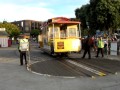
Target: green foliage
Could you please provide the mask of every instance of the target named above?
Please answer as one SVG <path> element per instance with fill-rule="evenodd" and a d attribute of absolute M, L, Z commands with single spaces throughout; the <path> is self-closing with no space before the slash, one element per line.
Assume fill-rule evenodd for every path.
<path fill-rule="evenodd" d="M 77 8 L 75 11 L 76 18 L 80 20 L 82 24 L 81 27 L 82 25 L 82 29 L 86 29 L 87 25 L 86 26 L 86 22 L 89 22 L 90 31 L 92 30 L 94 32 L 99 29 L 100 30 L 112 30 L 113 33 L 115 29 L 120 28 L 120 0 L 90 0 L 90 4 L 85 5 L 80 8 Z"/>
<path fill-rule="evenodd" d="M 87 36 L 89 31 L 88 29 L 84 29 L 83 31 L 82 29 L 81 35 L 83 36 Z"/>
<path fill-rule="evenodd" d="M 87 14 L 86 14 L 88 10 L 89 6 L 87 3 L 87 5 L 83 5 L 80 9 L 78 7 L 75 11 L 76 18 L 82 22 L 81 25 L 83 29 L 87 28 L 86 21 L 87 23 Z"/>
<path fill-rule="evenodd" d="M 5 21 L 2 22 L 4 23 L 0 23 L 0 28 L 5 28 L 7 33 L 9 34 L 9 37 L 13 38 L 11 37 L 17 38 L 19 36 L 20 32 L 19 28 L 15 25 L 10 23 L 8 23 Z"/>
<path fill-rule="evenodd" d="M 30 34 L 31 36 L 36 37 L 40 34 L 40 30 L 36 29 L 35 29 L 31 31 Z"/>

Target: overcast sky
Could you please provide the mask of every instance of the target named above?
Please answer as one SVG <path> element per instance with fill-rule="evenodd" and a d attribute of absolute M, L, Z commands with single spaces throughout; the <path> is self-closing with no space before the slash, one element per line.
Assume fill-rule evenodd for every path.
<path fill-rule="evenodd" d="M 27 19 L 31 20 L 44 21 L 50 18 L 55 17 L 59 17 L 61 16 L 71 18 L 75 17 L 75 10 L 76 8 L 80 8 L 81 6 L 86 4 L 89 3 L 89 0 L 0 0 L 0 21 L 1 23 L 4 19 L 5 20 L 9 22 L 14 21 Z"/>

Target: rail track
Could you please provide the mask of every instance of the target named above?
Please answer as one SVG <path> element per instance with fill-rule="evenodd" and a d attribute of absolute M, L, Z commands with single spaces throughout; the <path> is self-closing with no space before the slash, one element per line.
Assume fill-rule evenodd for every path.
<path fill-rule="evenodd" d="M 120 72 L 120 62 L 118 61 L 113 60 L 109 60 L 102 58 L 93 58 L 89 60 L 89 59 L 74 58 L 68 57 L 60 57 L 54 56 L 54 57 L 44 52 L 37 48 L 33 48 L 35 49 L 31 52 L 31 63 L 32 61 L 30 68 L 31 71 L 44 75 L 50 76 L 54 76 L 71 77 L 95 77 L 104 76 L 112 74 L 116 74 Z"/>
<path fill-rule="evenodd" d="M 120 62 L 116 61 L 114 61 L 103 59 L 105 60 L 101 59 L 90 59 L 92 60 L 84 59 L 80 59 L 80 58 L 78 59 L 66 57 L 64 58 L 65 57 L 60 58 L 62 57 L 54 57 L 44 53 L 42 53 L 42 58 L 41 55 L 39 56 L 32 55 L 31 57 L 31 61 L 33 62 L 30 68 L 31 68 L 32 71 L 45 75 L 52 76 L 56 76 L 73 77 L 93 77 L 104 76 L 112 74 L 115 74 L 119 72 L 120 70 Z"/>

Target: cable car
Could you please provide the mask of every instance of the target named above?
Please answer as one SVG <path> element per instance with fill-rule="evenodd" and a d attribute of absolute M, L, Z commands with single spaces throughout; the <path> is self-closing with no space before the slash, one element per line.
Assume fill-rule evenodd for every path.
<path fill-rule="evenodd" d="M 39 35 L 41 41 L 40 42 L 40 48 L 44 51 L 48 52 L 53 55 L 53 54 L 62 55 L 64 54 L 65 55 L 69 54 L 67 53 L 75 52 L 79 52 L 81 49 L 81 39 L 80 41 L 81 36 L 80 23 L 79 21 L 74 21 L 68 18 L 64 17 L 56 17 L 51 19 L 50 19 L 46 22 L 43 23 L 42 27 L 42 31 L 41 35 Z"/>

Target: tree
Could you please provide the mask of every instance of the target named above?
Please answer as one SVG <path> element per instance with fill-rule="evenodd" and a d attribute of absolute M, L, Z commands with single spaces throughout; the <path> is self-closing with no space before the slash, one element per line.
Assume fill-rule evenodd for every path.
<path fill-rule="evenodd" d="M 120 21 L 119 17 L 120 18 L 119 8 L 120 10 L 120 1 L 118 0 L 90 0 L 90 4 L 91 14 L 90 12 L 91 19 L 92 19 L 94 20 L 96 24 L 96 28 L 102 30 L 111 30 L 109 29 L 113 30 L 119 27 Z M 93 17 L 95 18 L 92 18 Z"/>
<path fill-rule="evenodd" d="M 83 22 L 81 24 L 82 28 L 87 28 L 86 21 L 87 23 L 87 13 L 86 15 L 89 5 L 84 5 L 80 8 L 77 8 L 75 11 L 76 18 L 80 20 L 80 22 Z"/>
<path fill-rule="evenodd" d="M 89 28 L 88 28 L 87 23 L 88 22 L 88 14 L 86 14 L 88 11 L 89 10 L 89 4 L 86 5 L 84 5 L 81 8 L 78 8 L 75 10 L 75 15 L 76 15 L 76 17 L 81 22 L 81 29 L 83 31 L 82 34 L 86 35 L 88 32 L 87 32 Z M 83 31 L 84 29 L 85 31 Z M 86 30 L 87 30 L 87 31 Z"/>
<path fill-rule="evenodd" d="M 31 36 L 36 37 L 40 34 L 40 30 L 36 29 L 35 29 L 31 31 L 30 34 Z"/>
<path fill-rule="evenodd" d="M 76 18 L 78 18 L 83 23 L 82 28 L 86 29 L 85 28 L 86 26 L 85 23 L 86 21 L 89 22 L 89 26 L 92 31 L 99 30 L 97 29 L 101 30 L 105 30 L 114 32 L 115 29 L 120 28 L 120 0 L 90 0 L 90 4 L 89 4 L 82 6 L 79 10 L 78 7 L 75 11 Z"/>
<path fill-rule="evenodd" d="M 9 34 L 9 37 L 13 38 L 11 37 L 17 38 L 19 36 L 20 32 L 19 28 L 15 25 L 7 22 L 8 21 L 3 21 L 3 23 L 0 23 L 0 28 L 5 28 L 7 33 Z"/>

